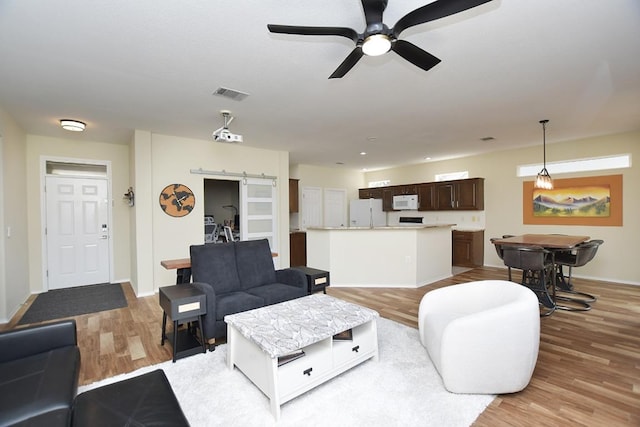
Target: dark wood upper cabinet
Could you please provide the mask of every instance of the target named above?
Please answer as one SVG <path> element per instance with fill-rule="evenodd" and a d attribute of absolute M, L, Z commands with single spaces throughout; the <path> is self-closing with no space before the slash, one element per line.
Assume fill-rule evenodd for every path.
<path fill-rule="evenodd" d="M 461 180 L 440 182 L 436 183 L 437 210 L 484 210 L 484 178 L 473 178 Z"/>
<path fill-rule="evenodd" d="M 289 213 L 297 213 L 299 210 L 299 193 L 298 195 L 299 179 L 289 179 Z"/>
<path fill-rule="evenodd" d="M 382 192 L 383 198 L 382 196 L 383 204 L 383 211 L 393 211 L 393 197 L 395 194 L 395 188 L 393 187 L 384 187 L 382 188 Z"/>
<path fill-rule="evenodd" d="M 382 187 L 375 187 L 373 188 L 367 188 L 359 189 L 359 199 L 367 199 L 371 198 L 376 199 L 381 199 L 383 198 L 383 194 Z"/>
<path fill-rule="evenodd" d="M 436 200 L 437 201 L 435 190 L 435 183 L 425 183 L 417 185 L 417 191 L 419 203 L 419 209 L 417 210 L 424 211 L 437 210 Z"/>
<path fill-rule="evenodd" d="M 420 211 L 441 210 L 484 210 L 484 178 L 472 178 L 460 180 L 390 186 L 386 187 L 368 188 L 359 189 L 359 199 L 378 198 L 383 199 L 383 211 L 393 211 L 393 196 L 418 194 Z"/>

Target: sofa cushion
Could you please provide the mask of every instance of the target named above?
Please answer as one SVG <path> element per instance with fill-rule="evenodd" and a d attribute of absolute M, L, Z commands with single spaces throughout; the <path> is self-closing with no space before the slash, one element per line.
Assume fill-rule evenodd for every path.
<path fill-rule="evenodd" d="M 262 297 L 244 292 L 231 292 L 224 294 L 218 294 L 216 304 L 216 320 L 223 320 L 225 315 L 241 312 L 264 306 L 265 302 Z"/>
<path fill-rule="evenodd" d="M 236 242 L 236 261 L 238 274 L 242 290 L 247 290 L 259 286 L 276 282 L 276 275 L 268 239 L 262 239 L 260 240 L 246 241 Z"/>
<path fill-rule="evenodd" d="M 77 391 L 77 385 L 80 363 L 80 354 L 77 346 L 67 346 L 0 364 L 0 421 L 0 425 L 20 424 L 32 426 L 67 426 L 70 421 L 72 403 Z"/>
<path fill-rule="evenodd" d="M 304 289 L 280 283 L 273 283 L 271 284 L 265 285 L 252 288 L 246 291 L 248 293 L 259 296 L 264 299 L 266 305 L 274 304 L 308 295 L 306 289 Z"/>
<path fill-rule="evenodd" d="M 202 282 L 211 285 L 217 294 L 225 293 L 240 290 L 240 281 L 236 267 L 236 256 L 234 243 L 222 243 L 219 244 L 192 245 L 190 248 L 192 276 L 194 282 Z"/>
<path fill-rule="evenodd" d="M 151 372 L 94 389 L 78 395 L 73 412 L 73 426 L 82 427 L 88 426 L 95 427 L 120 426 L 190 426 L 163 370 L 158 369 Z"/>

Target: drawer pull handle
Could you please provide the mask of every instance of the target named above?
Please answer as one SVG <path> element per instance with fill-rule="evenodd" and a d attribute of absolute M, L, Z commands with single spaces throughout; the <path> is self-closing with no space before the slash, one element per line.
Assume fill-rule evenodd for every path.
<path fill-rule="evenodd" d="M 359 350 L 359 345 L 358 345 L 354 347 L 353 346 L 352 351 L 353 351 L 357 353 Z"/>
<path fill-rule="evenodd" d="M 303 371 L 304 376 L 305 375 L 306 375 L 310 376 L 312 371 L 312 368 L 309 368 Z"/>

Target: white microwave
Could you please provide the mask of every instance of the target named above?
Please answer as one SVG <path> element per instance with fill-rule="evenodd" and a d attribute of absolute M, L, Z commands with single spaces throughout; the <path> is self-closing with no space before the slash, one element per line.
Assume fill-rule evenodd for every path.
<path fill-rule="evenodd" d="M 393 210 L 418 210 L 418 195 L 397 195 L 393 197 Z"/>

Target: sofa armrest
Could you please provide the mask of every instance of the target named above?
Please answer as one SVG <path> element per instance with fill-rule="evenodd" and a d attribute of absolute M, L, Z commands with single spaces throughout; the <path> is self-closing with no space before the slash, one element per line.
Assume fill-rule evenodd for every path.
<path fill-rule="evenodd" d="M 278 282 L 288 285 L 303 289 L 306 291 L 308 286 L 307 283 L 307 278 L 305 274 L 301 271 L 297 269 L 293 268 L 284 268 L 286 269 L 276 270 L 276 278 Z"/>
<path fill-rule="evenodd" d="M 202 318 L 203 326 L 202 324 L 203 333 L 206 339 L 215 338 L 213 332 L 215 327 L 216 317 L 216 293 L 214 288 L 210 284 L 202 282 L 194 282 L 190 284 L 206 294 L 206 306 L 207 312 Z"/>
<path fill-rule="evenodd" d="M 0 363 L 1 363 L 68 346 L 77 346 L 76 321 L 72 319 L 12 330 L 0 333 Z"/>

